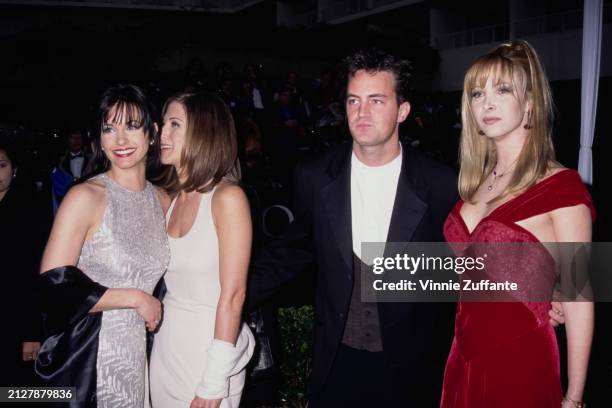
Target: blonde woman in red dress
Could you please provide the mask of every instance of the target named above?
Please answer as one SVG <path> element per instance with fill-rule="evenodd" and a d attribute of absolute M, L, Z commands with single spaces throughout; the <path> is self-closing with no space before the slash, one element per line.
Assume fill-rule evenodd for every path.
<path fill-rule="evenodd" d="M 551 136 L 552 126 L 552 103 L 550 87 L 534 49 L 523 40 L 501 44 L 474 62 L 466 73 L 462 101 L 463 130 L 460 151 L 459 201 L 447 219 L 443 230 L 448 242 L 509 242 L 534 243 L 528 248 L 539 248 L 543 242 L 590 242 L 592 222 L 595 214 L 590 197 L 576 172 L 562 167 L 555 159 Z M 548 316 L 549 303 L 528 302 L 482 303 L 460 301 L 457 308 L 454 339 L 446 367 L 441 404 L 443 408 L 515 407 L 559 408 L 578 408 L 584 406 L 582 402 L 593 330 L 593 304 L 589 302 L 568 302 L 563 304 L 568 345 L 568 387 L 564 392 L 561 387 L 558 344 Z M 554 271 L 554 259 L 546 254 L 549 261 L 540 268 L 522 269 L 516 278 L 526 281 L 540 278 L 547 270 Z"/>

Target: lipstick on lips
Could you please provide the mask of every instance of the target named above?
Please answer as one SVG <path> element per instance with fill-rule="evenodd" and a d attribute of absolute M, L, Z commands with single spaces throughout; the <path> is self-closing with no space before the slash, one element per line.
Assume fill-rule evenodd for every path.
<path fill-rule="evenodd" d="M 501 120 L 501 118 L 495 117 L 485 117 L 483 120 L 483 122 L 487 125 L 491 125 L 496 123 Z"/>
<path fill-rule="evenodd" d="M 113 154 L 118 157 L 121 158 L 126 158 L 132 155 L 136 150 L 135 148 L 126 148 L 122 149 L 117 149 L 113 150 Z"/>

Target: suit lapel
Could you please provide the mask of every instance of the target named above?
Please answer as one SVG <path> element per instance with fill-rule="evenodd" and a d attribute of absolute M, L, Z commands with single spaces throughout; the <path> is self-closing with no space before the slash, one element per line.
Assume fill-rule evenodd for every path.
<path fill-rule="evenodd" d="M 411 241 L 414 233 L 421 220 L 429 207 L 422 198 L 427 189 L 418 172 L 419 170 L 410 154 L 408 149 L 404 146 L 403 150 L 402 167 L 398 183 L 394 205 L 387 238 L 387 242 L 407 242 Z"/>
<path fill-rule="evenodd" d="M 387 242 L 408 242 L 412 241 L 417 228 L 428 208 L 428 204 L 420 197 L 425 197 L 428 188 L 420 176 L 418 167 L 408 148 L 403 146 L 402 168 L 399 179 L 387 238 Z M 395 303 L 379 302 L 378 307 L 381 329 L 387 329 L 397 322 L 405 318 L 406 313 L 410 314 L 415 304 L 411 303 L 402 303 L 401 308 Z M 384 257 L 395 257 L 397 248 L 391 248 L 387 245 L 384 253 Z"/>
<path fill-rule="evenodd" d="M 69 154 L 67 153 L 61 160 L 60 158 L 60 163 L 59 167 L 65 171 L 68 175 L 72 176 L 72 173 L 70 165 Z"/>
<path fill-rule="evenodd" d="M 344 261 L 349 269 L 353 271 L 353 264 L 351 204 L 350 177 L 350 170 L 351 148 L 344 150 L 332 162 L 327 172 L 333 180 L 322 189 L 322 196 L 333 233 L 340 252 Z"/>
<path fill-rule="evenodd" d="M 353 271 L 353 259 L 350 174 L 351 148 L 347 148 L 333 159 L 328 170 L 331 180 L 322 190 L 322 195 L 329 220 L 335 239 L 343 259 L 349 269 Z M 398 184 L 387 238 L 387 242 L 410 242 L 416 229 L 427 210 L 428 206 L 422 198 L 426 193 L 428 188 L 423 182 L 418 173 L 419 169 L 409 153 L 409 149 L 404 147 L 401 172 L 398 180 Z"/>

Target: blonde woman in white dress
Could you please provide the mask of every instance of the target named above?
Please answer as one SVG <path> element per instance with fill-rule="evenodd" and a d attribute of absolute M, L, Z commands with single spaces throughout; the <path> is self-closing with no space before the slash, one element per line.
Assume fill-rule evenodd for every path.
<path fill-rule="evenodd" d="M 223 101 L 214 95 L 185 93 L 171 97 L 164 106 L 161 137 L 162 163 L 170 166 L 164 176 L 163 185 L 173 199 L 166 216 L 171 255 L 170 265 L 164 277 L 167 290 L 164 300 L 164 317 L 154 341 L 150 364 L 151 398 L 153 408 L 223 408 L 238 407 L 245 379 L 245 367 L 253 353 L 254 339 L 248 327 L 242 320 L 242 310 L 245 296 L 252 235 L 249 205 L 245 194 L 238 185 L 237 146 L 234 124 L 230 111 Z"/>

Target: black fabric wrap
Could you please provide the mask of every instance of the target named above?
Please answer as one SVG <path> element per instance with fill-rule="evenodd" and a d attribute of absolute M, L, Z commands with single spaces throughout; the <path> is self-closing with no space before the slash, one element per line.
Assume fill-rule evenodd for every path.
<path fill-rule="evenodd" d="M 96 407 L 96 364 L 98 345 L 98 337 L 101 326 L 102 312 L 88 313 L 108 289 L 93 281 L 75 266 L 65 266 L 52 269 L 41 274 L 41 306 L 46 339 L 42 345 L 35 364 L 35 371 L 45 386 L 62 387 L 76 387 L 76 399 L 69 403 L 58 403 L 48 406 L 59 407 Z"/>

